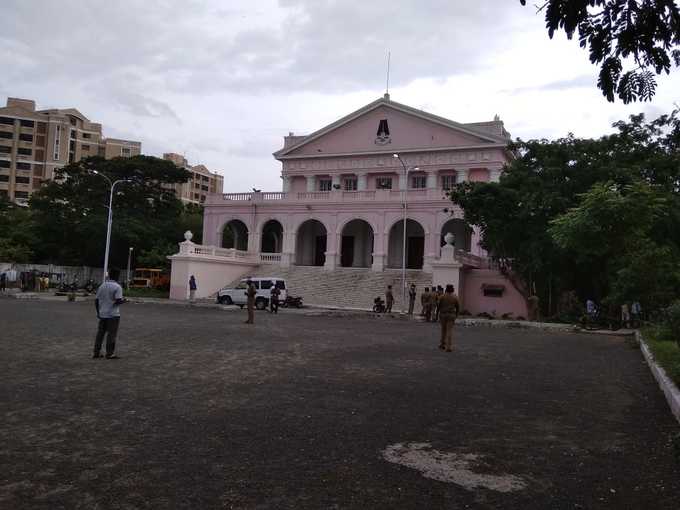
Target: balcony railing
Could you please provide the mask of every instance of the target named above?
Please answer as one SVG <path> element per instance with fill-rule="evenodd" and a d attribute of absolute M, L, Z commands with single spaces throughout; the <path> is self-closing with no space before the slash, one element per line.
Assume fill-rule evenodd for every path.
<path fill-rule="evenodd" d="M 445 191 L 438 189 L 410 189 L 405 191 L 399 190 L 380 189 L 376 190 L 346 191 L 341 190 L 325 191 L 256 192 L 246 193 L 223 193 L 221 201 L 218 194 L 209 202 L 214 205 L 230 202 L 274 203 L 279 202 L 318 202 L 322 201 L 337 202 L 369 202 L 373 201 L 386 202 L 401 202 L 405 197 L 408 202 L 441 200 L 445 195 Z"/>
<path fill-rule="evenodd" d="M 260 261 L 264 264 L 277 264 L 281 262 L 281 253 L 260 253 Z"/>

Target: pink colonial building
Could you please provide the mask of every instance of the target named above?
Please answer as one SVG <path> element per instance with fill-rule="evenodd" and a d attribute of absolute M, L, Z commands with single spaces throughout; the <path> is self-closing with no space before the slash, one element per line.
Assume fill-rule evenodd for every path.
<path fill-rule="evenodd" d="M 402 262 L 406 264 L 408 282 L 417 282 L 419 293 L 426 284 L 455 283 L 465 309 L 473 313 L 511 314 L 526 317 L 526 303 L 518 291 L 494 266 L 480 247 L 478 229 L 468 227 L 462 219 L 462 211 L 446 198 L 446 190 L 460 181 L 496 181 L 512 155 L 507 149 L 509 135 L 498 118 L 488 122 L 461 124 L 393 101 L 387 95 L 305 137 L 290 133 L 274 157 L 282 163 L 282 191 L 214 194 L 206 200 L 203 230 L 204 246 L 182 243 L 179 254 L 173 257 L 172 297 L 186 298 L 188 274 L 199 272 L 204 280 L 202 295 L 208 295 L 241 275 L 285 275 L 294 294 L 302 294 L 308 303 L 371 307 L 373 297 L 383 293 L 385 284 L 394 284 L 395 295 L 400 295 Z M 346 285 L 354 298 L 338 297 L 338 286 Z M 352 282 L 362 288 L 362 292 L 350 291 Z M 323 292 L 324 281 L 332 291 Z"/>

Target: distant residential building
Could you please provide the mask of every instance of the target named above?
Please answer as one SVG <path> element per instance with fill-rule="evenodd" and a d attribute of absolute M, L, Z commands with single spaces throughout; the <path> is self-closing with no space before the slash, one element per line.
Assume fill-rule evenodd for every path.
<path fill-rule="evenodd" d="M 191 173 L 191 177 L 186 183 L 176 184 L 171 186 L 178 198 L 186 203 L 203 204 L 210 193 L 223 193 L 223 176 L 215 172 L 211 172 L 208 168 L 201 164 L 192 166 L 188 162 L 184 156 L 174 153 L 164 153 L 163 158 L 173 162 L 178 166 L 187 170 Z"/>
<path fill-rule="evenodd" d="M 68 164 L 90 156 L 99 156 L 109 159 L 117 157 L 132 157 L 141 153 L 141 142 L 109 138 L 103 138 L 101 124 L 93 123 L 75 108 L 36 110 L 35 100 L 8 98 L 5 107 L 0 107 L 0 194 L 18 203 L 25 203 L 32 192 L 40 188 L 42 182 L 54 179 L 54 170 Z"/>

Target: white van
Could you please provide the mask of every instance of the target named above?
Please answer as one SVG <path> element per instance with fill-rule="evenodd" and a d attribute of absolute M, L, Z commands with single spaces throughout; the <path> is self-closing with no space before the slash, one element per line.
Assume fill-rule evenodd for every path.
<path fill-rule="evenodd" d="M 259 277 L 255 278 L 250 278 L 256 290 L 255 305 L 258 310 L 265 310 L 269 303 L 271 294 L 271 288 L 274 286 L 280 290 L 279 301 L 281 302 L 285 301 L 287 293 L 287 288 L 285 280 L 279 277 Z M 217 292 L 217 303 L 227 305 L 239 305 L 242 309 L 246 304 L 247 300 L 246 291 L 248 278 L 243 278 L 235 288 L 226 287 Z"/>

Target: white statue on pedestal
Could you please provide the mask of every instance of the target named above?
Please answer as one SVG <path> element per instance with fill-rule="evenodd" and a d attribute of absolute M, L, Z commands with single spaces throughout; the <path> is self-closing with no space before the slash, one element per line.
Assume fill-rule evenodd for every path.
<path fill-rule="evenodd" d="M 454 259 L 455 247 L 454 242 L 455 244 L 455 236 L 450 231 L 443 237 L 446 243 L 441 249 L 441 256 L 440 261 L 453 261 Z"/>

